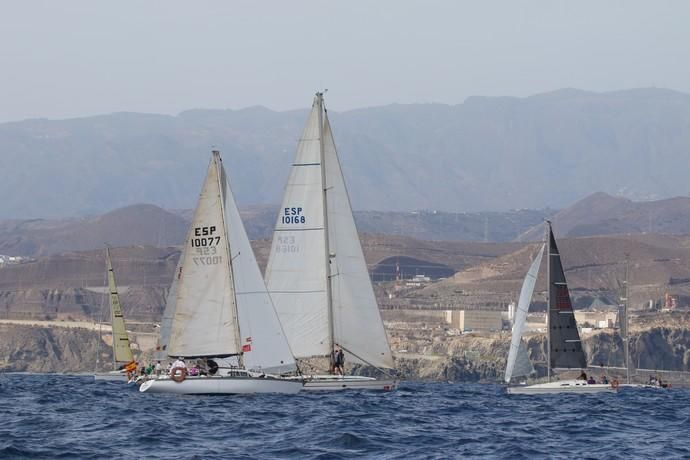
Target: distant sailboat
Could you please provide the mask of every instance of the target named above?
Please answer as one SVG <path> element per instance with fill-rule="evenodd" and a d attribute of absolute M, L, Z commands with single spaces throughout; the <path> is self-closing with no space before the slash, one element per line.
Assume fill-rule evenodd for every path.
<path fill-rule="evenodd" d="M 140 392 L 153 392 L 191 394 L 282 393 L 298 393 L 304 382 L 280 377 L 282 373 L 295 372 L 296 366 L 264 282 L 227 181 L 219 152 L 214 151 L 175 276 L 161 327 L 161 343 L 169 357 L 182 357 L 205 364 L 199 375 L 188 375 L 185 371 L 145 381 L 140 388 Z"/>
<path fill-rule="evenodd" d="M 128 335 L 126 331 L 125 323 L 119 299 L 109 248 L 106 246 L 106 268 L 107 272 L 112 331 L 113 371 L 107 372 L 95 372 L 94 377 L 95 380 L 106 380 L 121 381 L 125 382 L 129 380 L 128 373 L 136 371 L 136 363 L 133 356 Z M 99 358 L 96 359 L 98 364 Z"/>
<path fill-rule="evenodd" d="M 585 393 L 608 392 L 617 391 L 614 386 L 607 384 L 588 384 L 584 379 L 551 381 L 551 369 L 583 369 L 588 367 L 576 323 L 561 259 L 551 227 L 551 223 L 547 221 L 547 281 L 548 290 L 547 313 L 547 351 L 548 383 L 525 386 L 509 386 L 506 391 L 511 394 Z M 538 271 L 544 248 L 543 246 L 537 257 L 530 267 L 521 291 L 506 369 L 505 382 L 509 383 L 512 377 L 517 376 L 516 369 L 522 341 L 522 334 Z"/>
<path fill-rule="evenodd" d="M 330 357 L 332 370 L 334 350 L 343 349 L 348 362 L 364 363 L 380 369 L 394 369 L 393 359 L 364 258 L 322 94 L 317 93 L 305 128 L 298 145 L 297 154 L 291 170 L 276 225 L 266 275 L 266 281 L 295 358 Z M 306 376 L 305 390 L 375 389 L 382 390 L 393 390 L 397 383 L 394 378 L 378 379 L 367 377 L 323 374 Z"/>

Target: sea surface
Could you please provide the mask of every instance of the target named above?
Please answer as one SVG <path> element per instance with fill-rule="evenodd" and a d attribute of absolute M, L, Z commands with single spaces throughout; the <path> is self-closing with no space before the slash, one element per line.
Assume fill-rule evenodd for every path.
<path fill-rule="evenodd" d="M 403 382 L 399 390 L 388 393 L 354 391 L 322 394 L 230 396 L 187 396 L 138 393 L 137 388 L 111 382 L 96 382 L 86 376 L 0 374 L 0 458 L 291 458 L 310 459 L 389 458 L 393 459 L 482 457 L 487 458 L 690 458 L 690 389 L 650 390 L 624 390 L 617 394 L 521 396 L 503 394 L 501 386 L 491 385 Z"/>

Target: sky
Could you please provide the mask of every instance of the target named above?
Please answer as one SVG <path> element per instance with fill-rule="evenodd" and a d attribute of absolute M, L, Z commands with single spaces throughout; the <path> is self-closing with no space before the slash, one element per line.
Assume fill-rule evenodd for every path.
<path fill-rule="evenodd" d="M 174 114 L 193 108 L 239 108 L 262 105 L 277 111 L 309 107 L 314 91 L 327 87 L 329 108 L 338 111 L 397 103 L 462 103 L 468 96 L 526 96 L 568 87 L 594 91 L 606 91 L 655 86 L 690 93 L 690 1 L 535 1 L 387 0 L 309 1 L 303 0 L 251 1 L 159 0 L 110 2 L 87 0 L 24 0 L 0 2 L 0 122 L 37 118 L 67 118 L 122 111 Z"/>

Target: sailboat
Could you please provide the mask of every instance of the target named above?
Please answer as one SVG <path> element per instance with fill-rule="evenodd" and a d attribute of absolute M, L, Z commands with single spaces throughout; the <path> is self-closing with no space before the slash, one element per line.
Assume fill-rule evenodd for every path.
<path fill-rule="evenodd" d="M 264 282 L 229 186 L 219 152 L 213 150 L 207 174 L 184 246 L 171 290 L 162 325 L 163 342 L 168 356 L 194 361 L 200 365 L 198 375 L 185 368 L 173 369 L 172 375 L 160 376 L 142 383 L 139 392 L 191 394 L 298 393 L 304 384 L 300 379 L 286 379 L 281 375 L 296 371 L 296 365 Z"/>
<path fill-rule="evenodd" d="M 94 374 L 94 380 L 107 380 L 127 382 L 129 379 L 129 374 L 135 371 L 137 366 L 132 353 L 117 289 L 114 272 L 111 259 L 109 247 L 106 247 L 106 265 L 108 284 L 112 331 L 113 370 L 109 372 L 100 372 L 96 371 Z M 96 361 L 98 366 L 100 354 Z M 100 336 L 99 338 L 99 354 L 100 352 Z"/>
<path fill-rule="evenodd" d="M 667 388 L 669 384 L 664 384 L 656 377 L 648 383 L 631 383 L 631 370 L 630 349 L 629 344 L 630 340 L 629 331 L 629 317 L 628 313 L 629 309 L 629 260 L 626 254 L 625 265 L 625 275 L 619 299 L 619 330 L 623 344 L 625 364 L 624 368 L 626 375 L 625 383 L 620 384 L 620 388 L 643 389 L 654 389 Z"/>
<path fill-rule="evenodd" d="M 393 358 L 373 290 L 355 223 L 322 93 L 316 93 L 312 108 L 298 146 L 296 158 L 292 166 L 276 225 L 266 272 L 266 283 L 295 357 L 301 359 L 329 357 L 331 370 L 335 368 L 334 351 L 342 350 L 348 362 L 364 364 L 377 368 L 388 377 L 380 379 L 369 377 L 320 373 L 305 376 L 305 390 L 331 390 L 354 389 L 393 390 L 398 382 L 386 371 L 394 368 Z"/>
<path fill-rule="evenodd" d="M 588 366 L 577 327 L 560 254 L 551 227 L 551 223 L 547 221 L 546 240 L 537 257 L 530 267 L 522 287 L 513 330 L 505 377 L 506 383 L 510 383 L 512 378 L 519 375 L 516 371 L 516 364 L 521 354 L 523 361 L 526 356 L 526 348 L 521 352 L 522 335 L 541 259 L 546 247 L 547 267 L 547 374 L 548 382 L 526 386 L 522 385 L 507 387 L 507 393 L 512 394 L 586 393 L 616 392 L 616 385 L 604 384 L 589 384 L 584 379 L 551 381 L 552 369 L 583 369 Z"/>

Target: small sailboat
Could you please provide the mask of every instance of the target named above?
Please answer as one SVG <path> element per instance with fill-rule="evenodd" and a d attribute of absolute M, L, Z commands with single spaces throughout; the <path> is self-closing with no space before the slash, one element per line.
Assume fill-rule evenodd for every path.
<path fill-rule="evenodd" d="M 276 225 L 266 272 L 266 283 L 295 357 L 301 359 L 329 357 L 331 374 L 317 373 L 305 376 L 305 390 L 330 390 L 355 389 L 392 390 L 398 384 L 394 377 L 380 379 L 349 375 L 335 375 L 337 350 L 342 350 L 348 362 L 367 364 L 380 370 L 384 375 L 395 366 L 365 262 L 327 113 L 324 106 L 323 93 L 317 93 L 297 150 L 297 154 L 291 170 Z"/>
<path fill-rule="evenodd" d="M 287 393 L 298 393 L 304 384 L 301 380 L 282 378 L 283 374 L 297 371 L 295 362 L 266 288 L 228 183 L 219 152 L 214 150 L 171 290 L 161 328 L 161 340 L 167 356 L 181 358 L 198 363 L 199 367 L 173 369 L 171 374 L 145 381 L 140 387 L 140 392 L 191 394 Z"/>
<path fill-rule="evenodd" d="M 588 393 L 615 392 L 618 384 L 590 384 L 580 379 L 551 381 L 552 369 L 583 369 L 588 366 L 580 338 L 559 251 L 551 227 L 551 223 L 547 220 L 546 241 L 532 265 L 523 283 L 513 329 L 510 349 L 506 368 L 505 381 L 510 384 L 511 379 L 521 373 L 517 363 L 526 358 L 526 348 L 522 339 L 522 335 L 541 259 L 546 246 L 547 266 L 547 355 L 548 383 L 529 385 L 508 386 L 506 391 L 510 394 Z"/>
<path fill-rule="evenodd" d="M 619 298 L 619 330 L 623 344 L 625 364 L 624 368 L 626 375 L 625 383 L 620 384 L 620 389 L 655 389 L 668 388 L 669 384 L 664 384 L 658 376 L 654 377 L 650 376 L 648 383 L 631 383 L 631 368 L 630 349 L 629 345 L 630 339 L 629 317 L 628 313 L 629 299 L 629 260 L 626 254 L 625 267 L 625 276 L 621 288 L 621 294 Z"/>
<path fill-rule="evenodd" d="M 118 293 L 110 253 L 110 249 L 106 246 L 106 264 L 112 331 L 113 370 L 108 372 L 100 372 L 96 371 L 94 374 L 94 380 L 106 380 L 127 382 L 130 378 L 130 374 L 136 371 L 137 365 L 133 357 Z M 98 367 L 100 356 L 98 356 L 96 361 Z M 100 336 L 98 349 L 100 350 Z"/>

